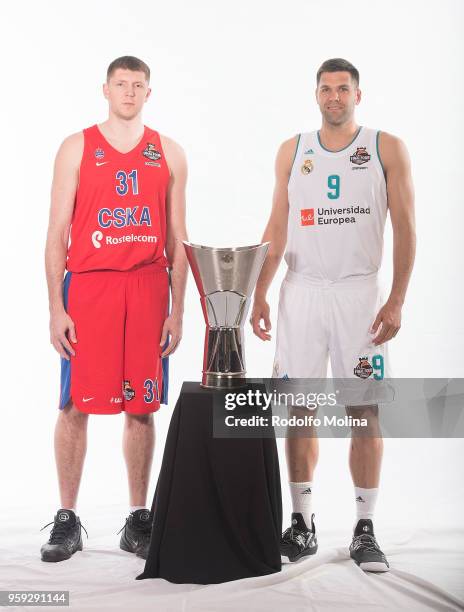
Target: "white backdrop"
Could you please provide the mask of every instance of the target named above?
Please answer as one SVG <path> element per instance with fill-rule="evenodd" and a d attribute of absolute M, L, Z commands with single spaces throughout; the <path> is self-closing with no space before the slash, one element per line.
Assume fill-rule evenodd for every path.
<path fill-rule="evenodd" d="M 390 347 L 396 376 L 463 376 L 464 338 L 462 272 L 463 253 L 462 150 L 462 41 L 459 28 L 464 13 L 461 1 L 443 0 L 438 4 L 418 1 L 353 3 L 336 0 L 326 4 L 310 0 L 231 2 L 210 0 L 63 2 L 18 2 L 1 6 L 2 143 L 1 154 L 3 227 L 1 237 L 2 277 L 2 437 L 0 461 L 3 510 L 18 508 L 27 516 L 25 528 L 33 532 L 51 519 L 59 504 L 53 453 L 53 432 L 59 388 L 59 359 L 49 343 L 47 298 L 43 259 L 53 158 L 64 136 L 106 118 L 106 103 L 100 91 L 109 62 L 124 53 L 139 56 L 151 66 L 153 94 L 145 109 L 145 123 L 178 141 L 185 149 L 189 164 L 187 232 L 191 241 L 216 246 L 255 244 L 261 237 L 270 210 L 274 159 L 278 144 L 295 133 L 320 127 L 320 115 L 314 99 L 316 69 L 325 59 L 340 56 L 349 60 L 360 70 L 363 99 L 357 110 L 357 123 L 385 130 L 404 138 L 412 158 L 417 204 L 417 260 L 404 311 L 403 328 Z M 463 440 L 386 440 L 382 486 L 377 515 L 377 525 L 433 524 L 462 525 L 463 507 L 462 466 Z M 88 451 L 78 509 L 86 527 L 111 506 L 118 509 L 110 518 L 112 529 L 122 525 L 128 499 L 121 448 L 122 416 L 90 418 Z M 347 464 L 347 441 L 323 440 L 315 485 L 315 502 L 320 528 L 341 527 L 347 540 L 354 516 L 354 504 Z M 171 404 L 156 415 L 157 447 L 149 496 L 153 494 L 171 411 L 183 380 L 199 380 L 204 327 L 196 288 L 190 278 L 187 291 L 183 342 L 171 361 Z M 270 376 L 275 343 L 261 343 L 247 327 L 247 363 L 250 376 Z M 387 288 L 391 278 L 391 233 L 388 229 L 382 274 Z M 282 266 L 269 294 L 274 331 Z M 283 483 L 285 511 L 290 512 L 288 491 Z"/>

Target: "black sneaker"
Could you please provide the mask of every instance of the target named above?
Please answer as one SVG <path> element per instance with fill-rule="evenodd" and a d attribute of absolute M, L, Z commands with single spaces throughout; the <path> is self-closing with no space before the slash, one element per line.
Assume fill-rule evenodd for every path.
<path fill-rule="evenodd" d="M 130 513 L 126 520 L 125 524 L 119 532 L 123 531 L 120 541 L 120 548 L 128 552 L 134 553 L 143 559 L 147 559 L 152 527 L 152 518 L 149 509 L 141 509 Z"/>
<path fill-rule="evenodd" d="M 301 513 L 292 513 L 292 525 L 282 533 L 280 544 L 280 550 L 281 556 L 287 557 L 290 562 L 296 561 L 305 556 L 315 554 L 318 548 L 317 539 L 315 532 L 314 514 L 312 514 L 311 521 L 311 530 L 309 530 L 305 522 Z"/>
<path fill-rule="evenodd" d="M 352 542 L 349 548 L 351 557 L 359 566 L 363 571 L 378 572 L 385 572 L 389 571 L 389 564 L 384 554 L 381 550 L 374 536 L 373 524 L 370 519 L 360 519 L 357 524 L 354 533 Z"/>
<path fill-rule="evenodd" d="M 85 529 L 81 524 L 79 519 L 72 510 L 64 509 L 59 509 L 54 517 L 54 521 L 44 526 L 41 530 L 53 524 L 49 539 L 41 548 L 41 557 L 42 561 L 51 562 L 57 562 L 68 559 L 77 551 L 83 548 L 81 533 L 81 528 L 87 533 Z"/>

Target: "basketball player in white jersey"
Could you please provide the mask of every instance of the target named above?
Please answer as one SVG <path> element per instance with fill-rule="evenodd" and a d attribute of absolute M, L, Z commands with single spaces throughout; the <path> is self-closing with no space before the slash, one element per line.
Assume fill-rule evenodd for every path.
<path fill-rule="evenodd" d="M 263 340 L 269 340 L 271 326 L 266 294 L 284 252 L 288 270 L 281 287 L 273 378 L 324 378 L 327 374 L 327 363 L 330 356 L 333 377 L 348 379 L 382 379 L 388 367 L 387 344 L 400 330 L 401 314 L 415 255 L 414 200 L 408 153 L 402 140 L 388 133 L 358 125 L 355 120 L 355 108 L 361 101 L 358 70 L 346 60 L 337 58 L 325 61 L 317 72 L 316 100 L 322 115 L 321 130 L 297 135 L 281 145 L 276 158 L 276 182 L 271 215 L 262 240 L 270 242 L 270 249 L 257 284 L 251 318 L 254 333 Z M 349 555 L 365 571 L 388 571 L 389 565 L 374 536 L 373 515 L 378 491 L 383 445 L 377 417 L 378 405 L 345 407 L 349 416 L 369 419 L 369 436 L 358 435 L 353 428 L 349 459 L 357 513 Z M 312 509 L 313 475 L 318 457 L 317 436 L 286 438 L 286 453 L 293 509 L 290 526 L 282 535 L 280 552 L 292 562 L 315 553 L 317 545 Z M 388 209 L 393 229 L 393 283 L 388 299 L 382 303 L 376 277 L 382 260 L 383 236 Z"/>

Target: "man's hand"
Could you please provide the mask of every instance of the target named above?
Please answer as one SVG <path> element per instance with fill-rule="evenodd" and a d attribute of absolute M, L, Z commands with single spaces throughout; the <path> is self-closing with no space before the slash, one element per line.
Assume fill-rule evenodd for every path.
<path fill-rule="evenodd" d="M 56 350 L 64 359 L 69 360 L 70 358 L 69 354 L 75 357 L 75 352 L 70 343 L 68 337 L 73 343 L 77 343 L 77 339 L 74 324 L 71 318 L 64 309 L 51 315 L 50 320 L 50 341 Z"/>
<path fill-rule="evenodd" d="M 268 304 L 265 299 L 261 299 L 254 302 L 250 319 L 250 323 L 252 326 L 254 334 L 263 340 L 271 340 L 271 336 L 268 332 L 271 330 L 270 309 Z M 260 325 L 260 320 L 263 320 L 265 325 L 264 330 Z"/>
<path fill-rule="evenodd" d="M 162 358 L 174 353 L 182 337 L 182 317 L 171 313 L 164 322 L 160 344 L 162 348 L 169 336 L 170 338 L 169 344 L 161 355 Z"/>
<path fill-rule="evenodd" d="M 373 340 L 373 344 L 377 346 L 394 338 L 398 332 L 401 326 L 401 305 L 389 301 L 388 300 L 380 310 L 372 326 L 371 331 L 373 334 L 377 334 L 380 324 L 381 326 L 380 332 Z"/>

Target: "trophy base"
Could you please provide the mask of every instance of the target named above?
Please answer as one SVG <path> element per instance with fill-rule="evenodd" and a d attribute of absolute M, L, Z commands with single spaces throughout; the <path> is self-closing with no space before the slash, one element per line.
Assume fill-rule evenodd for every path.
<path fill-rule="evenodd" d="M 246 372 L 232 373 L 228 374 L 224 373 L 220 373 L 204 372 L 200 386 L 204 388 L 215 389 L 237 389 L 246 386 Z"/>

